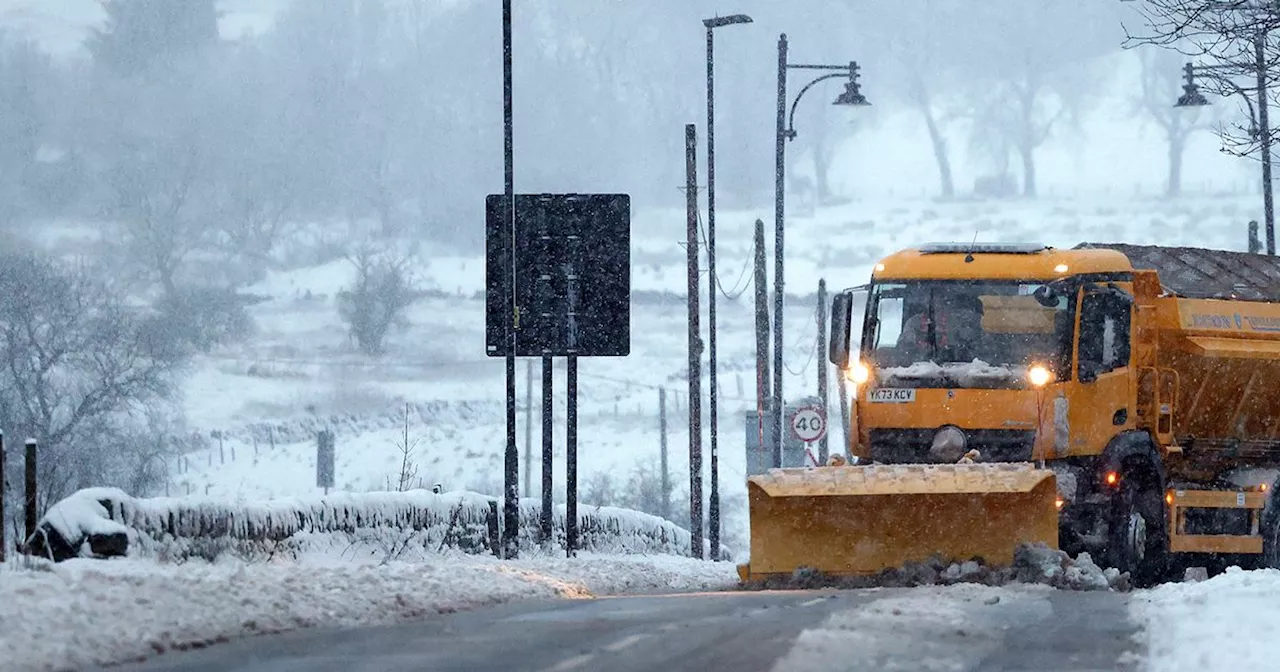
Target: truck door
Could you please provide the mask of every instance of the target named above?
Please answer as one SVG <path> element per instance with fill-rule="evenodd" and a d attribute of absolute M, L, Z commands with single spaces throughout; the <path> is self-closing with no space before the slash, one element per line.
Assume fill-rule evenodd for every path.
<path fill-rule="evenodd" d="M 1068 455 L 1089 455 L 1101 453 L 1116 434 L 1134 425 L 1135 409 L 1129 407 L 1133 380 L 1131 362 L 1131 333 L 1133 301 L 1129 294 L 1112 284 L 1102 285 L 1094 284 L 1083 287 L 1079 294 L 1075 366 L 1075 375 L 1068 392 L 1069 446 Z"/>

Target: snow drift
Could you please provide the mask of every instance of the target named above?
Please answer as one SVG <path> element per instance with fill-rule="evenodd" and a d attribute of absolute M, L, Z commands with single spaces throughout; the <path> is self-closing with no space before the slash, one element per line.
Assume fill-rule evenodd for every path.
<path fill-rule="evenodd" d="M 1246 571 L 1231 566 L 1225 573 L 1203 582 L 1170 583 L 1136 594 L 1129 606 L 1132 619 L 1145 626 L 1144 640 L 1148 650 L 1146 669 L 1156 672 L 1188 672 L 1204 670 L 1253 670 L 1276 669 L 1276 642 L 1280 635 L 1280 570 L 1268 569 Z"/>
<path fill-rule="evenodd" d="M 336 493 L 326 496 L 250 502 L 229 502 L 200 497 L 139 499 L 113 488 L 92 488 L 79 491 L 50 508 L 28 546 L 32 554 L 60 561 L 74 557 L 98 557 L 128 554 L 176 559 L 209 556 L 209 541 L 236 541 L 240 549 L 256 549 L 270 553 L 283 547 L 295 553 L 318 535 L 334 535 L 354 542 L 377 537 L 430 550 L 453 549 L 471 554 L 497 554 L 502 534 L 499 500 L 472 492 L 436 494 L 426 490 L 372 493 Z M 691 555 L 691 534 L 668 520 L 640 512 L 612 507 L 583 507 L 578 510 L 579 550 L 624 554 Z M 522 549 L 541 546 L 539 527 L 542 507 L 534 500 L 521 501 L 518 536 Z M 558 505 L 553 513 L 553 546 L 565 547 L 566 507 Z"/>

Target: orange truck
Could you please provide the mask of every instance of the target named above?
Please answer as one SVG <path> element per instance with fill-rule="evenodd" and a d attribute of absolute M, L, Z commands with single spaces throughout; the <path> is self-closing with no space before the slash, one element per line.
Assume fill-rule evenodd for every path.
<path fill-rule="evenodd" d="M 848 456 L 833 466 L 773 470 L 748 478 L 751 559 L 738 570 L 744 581 L 791 574 L 804 567 L 832 575 L 866 574 L 939 555 L 956 561 L 979 557 L 992 564 L 1008 564 L 1020 542 L 1042 542 L 1074 554 L 1085 550 L 1145 586 L 1177 575 L 1183 566 L 1280 566 L 1280 512 L 1270 503 L 1280 465 L 1280 259 L 1220 250 L 1088 243 L 1069 249 L 1017 244 L 932 244 L 895 253 L 876 264 L 869 285 L 833 296 L 830 358 L 852 388 Z M 860 339 L 853 329 L 855 298 L 866 292 Z"/>

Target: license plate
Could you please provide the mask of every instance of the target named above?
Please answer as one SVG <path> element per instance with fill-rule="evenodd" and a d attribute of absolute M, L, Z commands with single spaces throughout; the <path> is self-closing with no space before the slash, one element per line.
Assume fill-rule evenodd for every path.
<path fill-rule="evenodd" d="M 915 389 L 876 388 L 868 391 L 868 395 L 870 403 L 911 403 L 915 401 Z"/>

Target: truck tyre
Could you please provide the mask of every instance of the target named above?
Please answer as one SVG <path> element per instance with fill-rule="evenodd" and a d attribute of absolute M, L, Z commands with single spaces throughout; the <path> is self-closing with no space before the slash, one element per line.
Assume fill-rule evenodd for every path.
<path fill-rule="evenodd" d="M 1271 496 L 1263 512 L 1260 528 L 1260 532 L 1263 538 L 1263 552 L 1260 565 L 1266 568 L 1280 569 L 1280 499 L 1275 488 L 1280 487 L 1280 477 L 1275 482 L 1270 489 Z"/>
<path fill-rule="evenodd" d="M 1124 473 L 1116 493 L 1112 496 L 1108 538 L 1109 563 L 1121 572 L 1129 572 L 1131 580 L 1136 587 L 1150 587 L 1166 579 L 1169 573 L 1168 539 L 1164 501 L 1156 479 L 1149 470 L 1131 470 Z"/>

